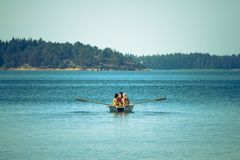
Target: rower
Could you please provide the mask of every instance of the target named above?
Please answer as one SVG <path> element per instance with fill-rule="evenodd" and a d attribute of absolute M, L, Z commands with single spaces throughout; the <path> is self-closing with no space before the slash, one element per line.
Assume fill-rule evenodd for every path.
<path fill-rule="evenodd" d="M 119 94 L 115 93 L 112 104 L 114 107 L 118 107 L 118 95 Z"/>

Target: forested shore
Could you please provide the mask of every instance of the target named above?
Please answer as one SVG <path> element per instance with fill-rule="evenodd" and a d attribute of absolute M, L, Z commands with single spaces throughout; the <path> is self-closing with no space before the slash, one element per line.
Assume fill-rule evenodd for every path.
<path fill-rule="evenodd" d="M 135 70 L 158 69 L 240 69 L 240 54 L 234 55 L 235 54 L 222 56 L 205 53 L 192 53 L 186 54 L 182 53 L 162 54 L 143 56 L 137 56 L 133 54 L 124 54 L 110 48 L 100 49 L 96 46 L 86 45 L 76 41 L 74 44 L 66 42 L 66 43 L 47 42 L 41 39 L 37 40 L 29 39 L 19 39 L 13 38 L 9 41 L 4 41 L 0 40 L 0 69 L 23 70 L 92 70 L 96 71 L 101 70 Z"/>

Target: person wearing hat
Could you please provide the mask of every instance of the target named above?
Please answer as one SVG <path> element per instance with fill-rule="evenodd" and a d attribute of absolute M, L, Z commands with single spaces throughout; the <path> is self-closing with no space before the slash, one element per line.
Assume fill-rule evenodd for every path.
<path fill-rule="evenodd" d="M 129 106 L 130 103 L 128 97 L 127 99 L 127 94 L 125 93 L 123 94 L 122 103 L 123 108 L 124 107 Z"/>

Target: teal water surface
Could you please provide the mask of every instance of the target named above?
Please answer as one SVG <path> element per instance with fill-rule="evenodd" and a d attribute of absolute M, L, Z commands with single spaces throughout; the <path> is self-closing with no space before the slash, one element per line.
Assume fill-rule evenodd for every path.
<path fill-rule="evenodd" d="M 124 159 L 137 160 L 142 159 L 183 160 L 239 160 L 240 154 L 240 70 L 227 70 L 165 70 L 161 71 L 137 72 L 119 72 L 115 71 L 103 72 L 67 71 L 0 71 L 0 160 L 7 160 L 19 159 L 24 160 L 52 159 L 65 160 L 93 160 Z M 76 96 L 111 103 L 113 94 L 120 91 L 127 92 L 131 102 L 162 96 L 168 97 L 166 101 L 136 105 L 133 113 L 125 114 L 111 114 L 106 106 L 75 101 Z"/>

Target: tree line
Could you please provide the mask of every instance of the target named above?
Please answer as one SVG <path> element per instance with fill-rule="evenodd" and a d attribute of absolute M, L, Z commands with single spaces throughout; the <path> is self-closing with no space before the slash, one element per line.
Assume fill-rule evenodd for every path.
<path fill-rule="evenodd" d="M 65 43 L 56 43 L 43 41 L 42 39 L 37 40 L 29 39 L 19 39 L 13 38 L 9 41 L 0 41 L 0 67 L 5 68 L 31 67 L 42 68 L 85 68 L 85 69 L 89 68 L 104 69 L 129 70 L 144 69 L 145 67 L 139 63 L 132 60 L 131 57 L 126 57 L 121 53 L 116 51 L 109 48 L 101 49 L 95 46 L 85 45 L 79 42 L 72 44 L 67 42 Z"/>
<path fill-rule="evenodd" d="M 152 69 L 240 69 L 240 54 L 236 55 L 227 55 L 223 56 L 211 55 L 207 53 L 193 53 L 187 54 L 179 53 L 159 55 L 140 56 L 136 56 L 132 54 L 123 54 L 110 48 L 100 49 L 95 46 L 86 45 L 79 42 L 73 43 L 59 43 L 47 42 L 41 39 L 37 40 L 29 39 L 19 39 L 13 38 L 9 41 L 4 41 L 0 40 L 0 68 L 13 68 L 26 67 L 47 68 L 93 68 L 111 70 L 109 69 L 118 70 L 136 70 L 149 68 Z"/>
<path fill-rule="evenodd" d="M 207 53 L 193 53 L 187 54 L 179 53 L 175 53 L 173 54 L 158 55 L 144 56 L 135 56 L 130 54 L 126 56 L 128 56 L 135 60 L 136 62 L 140 63 L 146 67 L 148 68 L 155 69 L 240 69 L 240 54 L 236 55 L 225 55 L 223 56 L 211 55 Z"/>

